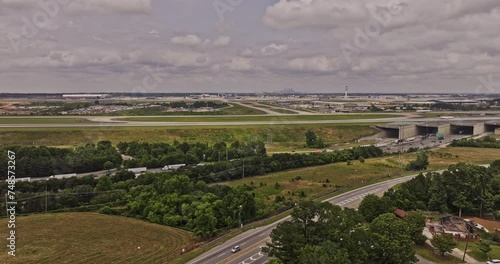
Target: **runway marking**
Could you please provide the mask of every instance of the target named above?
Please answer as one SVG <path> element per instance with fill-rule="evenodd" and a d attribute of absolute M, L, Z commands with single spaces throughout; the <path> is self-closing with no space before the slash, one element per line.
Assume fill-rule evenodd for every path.
<path fill-rule="evenodd" d="M 343 201 L 336 204 L 336 205 L 341 206 L 343 206 L 354 201 L 362 199 L 366 196 L 372 194 L 379 192 L 382 189 L 378 188 L 368 192 L 355 196 Z"/>

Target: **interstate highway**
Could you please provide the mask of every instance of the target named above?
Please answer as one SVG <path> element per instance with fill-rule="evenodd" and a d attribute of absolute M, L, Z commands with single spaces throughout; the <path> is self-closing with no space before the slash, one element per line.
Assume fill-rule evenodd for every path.
<path fill-rule="evenodd" d="M 259 264 L 268 262 L 268 257 L 262 253 L 260 247 L 265 246 L 265 242 L 269 241 L 269 236 L 272 230 L 280 223 L 289 220 L 290 216 L 266 226 L 253 229 L 246 232 L 214 248 L 188 263 L 193 264 L 212 264 L 216 263 L 247 264 Z M 408 176 L 395 179 L 370 185 L 324 200 L 344 207 L 355 208 L 359 205 L 364 196 L 371 194 L 381 195 L 390 188 L 400 183 L 408 181 L 418 175 L 418 174 Z M 235 253 L 231 253 L 231 248 L 236 245 L 241 246 L 241 251 Z"/>

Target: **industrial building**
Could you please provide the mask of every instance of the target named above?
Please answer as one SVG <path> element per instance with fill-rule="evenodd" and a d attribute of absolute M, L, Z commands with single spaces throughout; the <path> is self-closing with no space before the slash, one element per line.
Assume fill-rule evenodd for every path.
<path fill-rule="evenodd" d="M 65 99 L 103 99 L 108 97 L 110 95 L 106 94 L 65 94 L 61 96 Z"/>

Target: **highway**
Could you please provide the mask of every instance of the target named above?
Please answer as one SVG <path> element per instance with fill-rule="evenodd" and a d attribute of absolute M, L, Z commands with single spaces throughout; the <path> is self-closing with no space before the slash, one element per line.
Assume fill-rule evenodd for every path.
<path fill-rule="evenodd" d="M 221 121 L 213 122 L 149 122 L 129 121 L 119 120 L 125 118 L 129 118 L 126 116 L 115 117 L 107 116 L 93 116 L 91 117 L 80 117 L 92 121 L 88 123 L 46 124 L 0 124 L 0 128 L 54 128 L 63 127 L 67 128 L 72 127 L 98 127 L 102 128 L 117 127 L 169 127 L 208 126 L 234 126 L 257 125 L 285 125 L 308 124 L 330 124 L 379 123 L 400 122 L 411 123 L 434 122 L 449 122 L 454 123 L 479 121 L 500 121 L 500 116 L 461 117 L 449 120 L 445 120 L 438 118 L 416 118 L 412 116 L 406 116 L 386 118 L 362 119 L 338 120 L 311 120 L 289 121 L 281 121 L 278 116 L 273 121 L 247 121 L 225 122 Z M 152 117 L 159 117 L 157 116 L 149 116 Z"/>
<path fill-rule="evenodd" d="M 250 230 L 236 237 L 229 240 L 223 244 L 216 247 L 188 263 L 193 264 L 211 264 L 215 263 L 246 264 L 258 264 L 267 263 L 268 258 L 265 254 L 261 252 L 261 247 L 265 246 L 265 243 L 270 240 L 269 236 L 272 230 L 281 222 L 288 221 L 291 217 L 287 217 L 269 225 Z M 363 198 L 369 194 L 374 194 L 381 195 L 390 188 L 400 183 L 405 182 L 417 176 L 418 174 L 408 176 L 370 185 L 336 196 L 325 201 L 344 207 L 354 208 L 358 207 Z M 231 248 L 236 245 L 241 246 L 241 251 L 235 253 L 231 253 Z"/>

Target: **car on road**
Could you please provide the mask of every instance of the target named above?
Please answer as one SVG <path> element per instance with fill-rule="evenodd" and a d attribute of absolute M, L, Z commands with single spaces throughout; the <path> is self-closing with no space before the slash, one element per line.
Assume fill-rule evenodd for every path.
<path fill-rule="evenodd" d="M 231 250 L 232 253 L 235 253 L 241 250 L 240 246 L 236 245 L 237 246 L 234 246 Z"/>
<path fill-rule="evenodd" d="M 488 261 L 487 260 L 487 264 L 500 264 L 500 259 L 493 259 Z"/>

